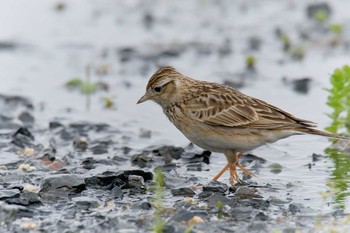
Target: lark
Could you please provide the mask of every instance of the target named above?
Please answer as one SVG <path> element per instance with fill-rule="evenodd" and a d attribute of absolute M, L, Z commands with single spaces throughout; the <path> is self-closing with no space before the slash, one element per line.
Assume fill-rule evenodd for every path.
<path fill-rule="evenodd" d="M 215 83 L 196 80 L 185 76 L 172 67 L 168 66 L 160 69 L 153 74 L 148 82 L 146 89 L 146 93 L 140 98 L 137 104 L 150 100 L 154 101 L 162 107 L 164 113 L 175 126 L 194 144 L 206 150 L 214 152 L 223 153 L 226 157 L 228 163 L 213 179 L 215 182 L 229 168 L 231 185 L 240 181 L 236 168 L 240 168 L 245 173 L 253 175 L 239 163 L 239 159 L 244 153 L 267 143 L 272 143 L 276 141 L 293 135 L 308 134 L 318 135 L 327 137 L 344 139 L 343 137 L 315 129 L 316 123 L 296 117 L 285 111 L 259 99 L 246 95 L 235 89 L 227 86 Z"/>

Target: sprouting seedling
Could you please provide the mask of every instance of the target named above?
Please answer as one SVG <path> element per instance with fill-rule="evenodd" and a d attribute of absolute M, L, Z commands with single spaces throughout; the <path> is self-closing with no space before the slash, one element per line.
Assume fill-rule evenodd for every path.
<path fill-rule="evenodd" d="M 300 45 L 296 45 L 298 46 L 294 46 L 289 49 L 288 52 L 293 59 L 297 60 L 301 60 L 303 59 L 305 55 L 305 51 L 304 46 Z"/>
<path fill-rule="evenodd" d="M 109 97 L 104 97 L 103 99 L 104 107 L 107 109 L 109 109 L 113 107 L 114 105 L 114 101 Z"/>
<path fill-rule="evenodd" d="M 346 66 L 335 70 L 331 76 L 330 81 L 332 86 L 328 89 L 326 89 L 329 93 L 327 104 L 329 106 L 333 109 L 332 113 L 327 115 L 332 119 L 332 123 L 329 127 L 325 128 L 330 132 L 337 134 L 339 130 L 347 130 L 347 133 L 350 133 L 350 66 Z"/>
<path fill-rule="evenodd" d="M 222 217 L 224 212 L 223 211 L 223 203 L 220 201 L 218 201 L 217 203 L 218 213 L 217 211 L 217 216 L 220 220 Z"/>
<path fill-rule="evenodd" d="M 335 36 L 340 37 L 342 35 L 343 31 L 343 26 L 342 24 L 334 23 L 329 25 L 329 29 Z"/>
<path fill-rule="evenodd" d="M 327 20 L 328 20 L 329 16 L 329 14 L 326 10 L 322 9 L 318 9 L 318 10 L 314 12 L 313 17 L 314 20 L 319 23 L 322 24 Z"/>
<path fill-rule="evenodd" d="M 289 50 L 291 46 L 291 42 L 289 36 L 286 34 L 282 34 L 284 35 L 280 35 L 282 36 L 280 37 L 283 44 L 283 49 L 284 51 L 288 51 Z"/>
<path fill-rule="evenodd" d="M 254 56 L 250 55 L 251 56 L 247 56 L 245 61 L 246 63 L 246 68 L 249 70 L 253 70 L 255 69 L 256 59 Z"/>
<path fill-rule="evenodd" d="M 85 73 L 86 73 L 85 77 L 85 81 L 79 78 L 74 78 L 70 80 L 66 83 L 66 87 L 69 89 L 79 89 L 81 93 L 85 95 L 86 97 L 86 110 L 88 110 L 90 109 L 91 101 L 91 95 L 95 93 L 97 91 L 98 87 L 99 86 L 95 83 L 91 83 L 90 81 L 91 67 L 89 64 L 86 66 Z"/>
<path fill-rule="evenodd" d="M 164 175 L 161 168 L 157 168 L 155 171 L 155 184 L 153 187 L 154 192 L 154 196 L 152 200 L 152 206 L 154 207 L 155 211 L 154 213 L 155 223 L 153 227 L 153 231 L 156 233 L 163 233 L 165 229 L 165 224 L 163 219 L 162 218 L 162 214 L 164 210 L 163 204 L 164 194 L 165 182 Z"/>

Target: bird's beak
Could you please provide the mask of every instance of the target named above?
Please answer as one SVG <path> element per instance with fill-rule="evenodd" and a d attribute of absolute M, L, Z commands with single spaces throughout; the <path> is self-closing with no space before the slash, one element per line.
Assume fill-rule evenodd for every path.
<path fill-rule="evenodd" d="M 149 100 L 149 96 L 147 94 L 147 93 L 139 99 L 137 103 L 138 104 L 145 102 L 145 101 Z"/>

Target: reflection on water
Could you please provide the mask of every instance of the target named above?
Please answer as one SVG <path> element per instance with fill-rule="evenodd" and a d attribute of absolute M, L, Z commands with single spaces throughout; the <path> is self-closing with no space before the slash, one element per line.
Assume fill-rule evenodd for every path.
<path fill-rule="evenodd" d="M 334 199 L 333 203 L 336 208 L 340 208 L 345 209 L 345 201 L 348 196 L 350 196 L 349 186 L 350 182 L 350 158 L 349 154 L 343 153 L 340 149 L 330 147 L 325 149 L 325 152 L 328 156 L 332 160 L 334 164 L 334 168 L 330 180 L 327 184 L 330 188 L 331 193 L 334 195 Z"/>

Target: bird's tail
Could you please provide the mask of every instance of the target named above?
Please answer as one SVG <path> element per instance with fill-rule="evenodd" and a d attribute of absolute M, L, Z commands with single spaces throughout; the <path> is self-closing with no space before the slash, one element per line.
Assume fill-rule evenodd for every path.
<path fill-rule="evenodd" d="M 302 128 L 298 129 L 298 132 L 309 134 L 317 135 L 326 137 L 335 139 L 344 140 L 349 140 L 350 142 L 350 137 L 343 136 L 334 134 L 320 130 L 315 129 L 306 127 L 304 128 Z"/>

